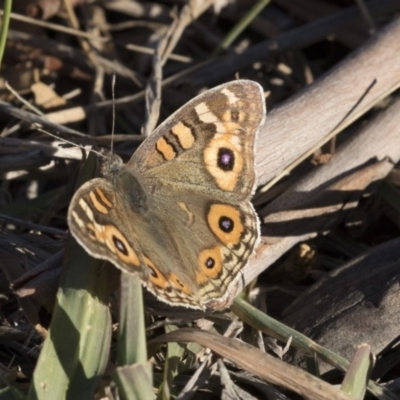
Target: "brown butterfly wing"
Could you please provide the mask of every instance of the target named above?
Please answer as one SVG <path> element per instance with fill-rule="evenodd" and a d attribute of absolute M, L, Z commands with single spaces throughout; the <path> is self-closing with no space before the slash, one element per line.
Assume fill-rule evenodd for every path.
<path fill-rule="evenodd" d="M 239 80 L 215 88 L 200 95 L 186 104 L 159 126 L 151 136 L 145 140 L 129 161 L 128 166 L 139 169 L 145 179 L 149 180 L 149 185 L 155 185 L 157 181 L 175 188 L 231 200 L 236 201 L 249 199 L 255 184 L 254 163 L 254 143 L 258 129 L 265 116 L 265 102 L 261 86 L 253 81 Z"/>

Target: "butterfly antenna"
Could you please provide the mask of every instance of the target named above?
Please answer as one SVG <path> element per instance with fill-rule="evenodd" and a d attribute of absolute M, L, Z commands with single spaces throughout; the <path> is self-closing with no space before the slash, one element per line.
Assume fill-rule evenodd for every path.
<path fill-rule="evenodd" d="M 31 127 L 35 129 L 38 131 L 46 134 L 59 140 L 68 144 L 70 144 L 75 147 L 78 147 L 86 151 L 88 150 L 83 146 L 68 140 L 49 132 L 44 129 L 37 123 L 33 123 Z M 88 151 L 92 152 L 102 158 L 105 158 L 104 154 L 92 149 Z"/>
<path fill-rule="evenodd" d="M 116 76 L 115 71 L 112 75 L 112 88 L 111 86 L 112 94 L 112 121 L 111 140 L 111 153 L 113 153 L 113 143 L 114 139 L 115 123 L 115 88 Z"/>

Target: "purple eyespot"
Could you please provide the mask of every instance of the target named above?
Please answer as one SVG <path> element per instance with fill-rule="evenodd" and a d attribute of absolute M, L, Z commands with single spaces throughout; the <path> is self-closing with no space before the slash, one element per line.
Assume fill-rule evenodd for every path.
<path fill-rule="evenodd" d="M 112 239 L 116 248 L 123 254 L 126 255 L 128 254 L 128 252 L 125 246 L 122 241 L 114 236 L 112 236 Z"/>
<path fill-rule="evenodd" d="M 235 163 L 235 156 L 234 152 L 230 149 L 222 147 L 218 149 L 218 156 L 217 160 L 218 166 L 221 169 L 225 171 L 232 171 L 234 167 Z"/>
<path fill-rule="evenodd" d="M 219 226 L 222 231 L 226 233 L 231 233 L 234 228 L 234 223 L 232 219 L 228 217 L 224 216 L 221 216 L 219 219 Z"/>
<path fill-rule="evenodd" d="M 212 269 L 215 265 L 215 260 L 213 258 L 209 257 L 208 257 L 205 263 L 205 265 L 208 269 Z"/>
<path fill-rule="evenodd" d="M 147 265 L 149 273 L 155 278 L 158 278 L 158 274 L 157 273 L 153 268 L 148 265 Z"/>

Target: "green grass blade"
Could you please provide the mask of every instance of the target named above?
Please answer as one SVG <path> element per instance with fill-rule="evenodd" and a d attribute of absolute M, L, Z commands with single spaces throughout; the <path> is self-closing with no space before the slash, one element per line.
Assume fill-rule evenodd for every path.
<path fill-rule="evenodd" d="M 93 259 L 70 237 L 67 244 L 59 288 L 50 328 L 34 372 L 28 399 L 46 399 L 50 400 L 67 399 L 92 399 L 101 374 L 105 369 L 108 359 L 111 336 L 111 319 L 108 306 L 109 296 L 110 274 L 115 271 L 110 267 L 104 266 L 104 262 Z M 94 166 L 92 158 L 92 163 L 87 163 L 87 167 L 93 170 Z"/>
<path fill-rule="evenodd" d="M 341 390 L 351 395 L 356 399 L 360 400 L 364 399 L 365 394 L 369 377 L 373 367 L 374 362 L 370 346 L 366 344 L 361 344 L 358 348 L 356 353 L 350 364 L 350 366 L 342 383 Z"/>
<path fill-rule="evenodd" d="M 144 312 L 142 286 L 138 275 L 133 275 L 126 273 L 121 273 L 121 298 L 120 321 L 118 336 L 118 361 L 119 365 L 128 365 L 138 363 L 147 363 L 147 353 L 145 329 Z"/>
<path fill-rule="evenodd" d="M 149 363 L 145 364 L 137 364 L 129 366 L 119 367 L 114 375 L 114 379 L 118 387 L 121 398 L 125 400 L 150 400 L 155 398 L 152 388 L 152 374 L 149 374 Z"/>
<path fill-rule="evenodd" d="M 1 27 L 0 30 L 0 68 L 1 70 L 2 61 L 6 45 L 8 31 L 11 12 L 12 6 L 12 0 L 5 0 L 4 5 L 4 10 Z"/>
<path fill-rule="evenodd" d="M 215 50 L 213 51 L 213 55 L 218 55 L 222 51 L 227 49 L 233 42 L 246 28 L 252 21 L 262 10 L 271 0 L 259 0 L 245 15 L 231 30 L 227 36 L 223 40 Z"/>
<path fill-rule="evenodd" d="M 167 343 L 167 351 L 163 374 L 163 381 L 160 386 L 157 397 L 158 400 L 167 400 L 171 398 L 171 390 L 174 378 L 178 375 L 180 367 L 183 366 L 182 359 L 186 350 L 186 344 L 171 342 Z M 178 327 L 174 325 L 166 325 L 166 333 L 174 331 L 178 329 Z"/>
<path fill-rule="evenodd" d="M 141 282 L 137 274 L 133 274 L 121 273 L 121 297 L 120 324 L 118 334 L 118 362 L 120 366 L 116 370 L 113 375 L 114 380 L 117 385 L 120 394 L 123 399 L 153 399 L 154 395 L 152 381 L 153 379 L 151 365 L 147 360 L 147 345 L 146 340 L 143 299 Z"/>

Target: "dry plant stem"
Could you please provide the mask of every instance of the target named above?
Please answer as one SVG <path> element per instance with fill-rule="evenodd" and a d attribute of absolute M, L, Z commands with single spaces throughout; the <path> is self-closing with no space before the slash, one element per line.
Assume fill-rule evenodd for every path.
<path fill-rule="evenodd" d="M 81 160 L 83 156 L 81 149 L 76 147 L 72 148 L 68 148 L 56 147 L 66 145 L 60 142 L 53 142 L 51 145 L 22 139 L 4 138 L 0 138 L 0 174 L 1 178 L 6 180 L 30 174 L 46 175 L 50 176 L 53 172 L 60 174 L 60 177 L 67 174 L 67 170 L 64 164 L 53 164 L 56 159 L 66 160 Z"/>
<path fill-rule="evenodd" d="M 364 0 L 356 0 L 356 2 L 362 14 L 365 21 L 369 26 L 369 30 L 371 33 L 375 33 L 376 31 L 376 24 L 375 24 L 370 12 L 369 11 L 367 6 L 365 5 Z"/>
<path fill-rule="evenodd" d="M 148 21 L 164 21 L 169 20 L 170 16 L 170 7 L 159 2 L 158 3 L 152 2 L 147 3 L 147 2 L 131 0 L 128 1 L 124 0 L 114 0 L 110 2 L 108 1 L 102 2 L 102 6 L 106 9 L 115 11 L 125 15 L 131 17 Z"/>
<path fill-rule="evenodd" d="M 185 28 L 190 24 L 201 16 L 209 7 L 215 3 L 215 0 L 198 0 L 190 2 L 183 7 L 181 12 L 179 16 L 179 20 L 176 29 L 171 38 L 165 51 L 164 58 L 163 62 L 165 63 L 170 54 L 177 44 L 181 37 Z"/>
<path fill-rule="evenodd" d="M 268 115 L 257 144 L 256 165 L 259 186 L 270 181 L 301 156 L 315 146 L 320 144 L 342 121 L 349 112 L 356 106 L 347 121 L 354 116 L 363 114 L 381 99 L 396 89 L 400 83 L 400 62 L 392 56 L 400 53 L 400 19 L 396 19 L 351 56 L 347 58 L 328 74 L 300 92 L 288 101 L 275 109 Z M 370 88 L 373 81 L 377 82 Z"/>
<path fill-rule="evenodd" d="M 63 0 L 64 6 L 67 12 L 69 22 L 74 29 L 79 31 L 80 29 L 79 22 L 72 5 L 70 1 L 71 0 Z M 82 48 L 87 56 L 91 62 L 93 66 L 97 66 L 97 62 L 96 55 L 92 49 L 87 39 L 79 37 L 78 40 L 80 43 Z"/>
<path fill-rule="evenodd" d="M 10 285 L 14 291 L 20 290 L 18 294 L 21 297 L 29 295 L 29 284 L 31 280 L 37 277 L 44 272 L 52 270 L 56 268 L 61 268 L 61 264 L 64 252 L 64 250 L 61 250 L 56 253 L 48 257 L 43 261 L 33 268 L 29 270 L 22 275 L 12 281 Z M 28 283 L 28 288 L 23 286 Z"/>
<path fill-rule="evenodd" d="M 85 138 L 89 138 L 89 136 L 73 129 L 63 126 L 59 125 L 48 120 L 44 118 L 38 116 L 30 112 L 22 110 L 12 106 L 8 103 L 0 100 L 0 111 L 10 115 L 20 120 L 33 124 L 37 123 L 42 127 L 49 130 L 54 133 L 62 133 L 80 137 Z M 68 113 L 69 110 L 63 110 Z"/>
<path fill-rule="evenodd" d="M 7 215 L 0 213 L 0 221 L 10 223 L 16 225 L 20 227 L 24 227 L 29 229 L 38 231 L 42 233 L 59 236 L 63 238 L 67 236 L 66 232 L 60 229 L 54 228 L 39 224 L 34 223 L 21 219 L 15 217 L 11 217 Z"/>
<path fill-rule="evenodd" d="M 393 56 L 399 49 L 400 43 L 395 41 L 400 31 L 400 23 L 396 20 L 371 40 L 355 55 L 347 59 L 322 80 L 302 93 L 300 101 L 294 100 L 277 109 L 268 117 L 263 131 L 268 132 L 268 138 L 260 137 L 260 156 L 257 160 L 261 166 L 268 161 L 268 166 L 264 167 L 264 173 L 268 170 L 270 174 L 258 174 L 263 178 L 260 183 L 267 182 L 277 175 L 285 167 L 311 147 L 308 143 L 312 140 L 314 144 L 329 134 L 329 133 L 364 94 L 374 78 L 378 77 L 378 82 L 363 101 L 373 104 L 396 87 L 399 79 L 398 66 L 393 66 Z M 317 132 L 313 132 L 307 140 L 300 146 L 297 142 L 292 158 L 286 155 L 282 159 L 282 153 L 287 152 L 287 147 L 283 145 L 284 141 L 280 135 L 288 136 L 287 131 L 293 132 L 300 128 L 304 136 L 310 129 L 311 121 L 316 121 L 315 127 L 325 125 Z M 55 112 L 48 116 L 52 121 L 60 123 L 79 121 L 86 117 L 87 112 L 95 112 L 102 108 L 110 108 L 112 104 L 111 100 L 97 104 L 94 108 L 76 107 L 73 120 L 65 120 L 63 115 Z M 293 109 L 293 115 L 298 111 L 301 119 L 279 121 L 279 117 L 272 119 L 272 115 L 279 113 L 288 107 Z M 144 91 L 115 101 L 116 107 L 126 107 L 136 101 L 143 99 Z M 328 130 L 326 122 L 330 117 L 327 109 L 323 113 L 321 108 L 326 108 L 322 103 L 328 103 L 335 114 L 339 114 L 330 125 Z M 331 92 L 325 92 L 327 84 L 337 84 L 338 86 L 334 92 L 335 96 L 331 97 Z M 317 102 L 309 100 L 315 93 L 321 103 L 316 109 L 309 108 L 308 101 L 312 107 Z M 167 78 L 163 82 L 163 86 L 169 84 L 178 79 L 180 75 Z M 265 52 L 270 53 L 269 48 L 256 51 L 257 57 L 253 60 L 258 60 L 261 53 L 265 58 Z M 186 69 L 186 76 L 193 70 L 198 70 L 199 65 Z M 360 85 L 355 93 L 348 89 L 356 87 L 356 85 Z M 211 70 L 215 70 L 216 66 L 213 62 Z M 339 111 L 333 108 L 340 104 Z M 321 92 L 327 98 L 321 99 Z M 252 57 L 246 56 L 246 62 Z M 223 66 L 224 74 L 227 67 Z M 339 84 L 334 80 L 344 82 Z M 310 113 L 307 120 L 307 111 Z M 271 123 L 279 125 L 274 127 Z M 210 60 L 204 64 L 210 64 Z M 324 119 L 323 123 L 318 121 Z"/>
<path fill-rule="evenodd" d="M 181 37 L 186 27 L 203 13 L 213 4 L 214 0 L 208 0 L 206 1 L 197 1 L 191 2 L 183 7 L 179 15 L 173 21 L 163 38 L 158 45 L 154 56 L 153 67 L 153 72 L 146 89 L 146 106 L 147 116 L 144 131 L 146 136 L 149 136 L 157 125 L 161 103 L 161 95 L 163 70 L 162 69 Z"/>
<path fill-rule="evenodd" d="M 106 26 L 106 20 L 102 9 L 95 5 L 82 6 L 82 14 L 85 19 L 85 27 L 95 36 L 100 37 L 104 35 L 109 37 L 108 32 L 104 29 L 100 30 L 97 26 Z M 105 73 L 103 66 L 96 64 L 93 66 L 95 70 L 92 92 L 90 99 L 91 104 L 96 103 L 96 101 L 104 99 L 103 92 Z M 93 114 L 89 116 L 88 125 L 88 133 L 92 136 L 96 136 L 97 132 L 106 133 L 100 129 L 104 126 L 104 114 Z M 96 40 L 89 40 L 87 41 L 81 40 L 82 45 L 86 42 L 85 46 L 89 44 L 95 58 L 94 52 L 102 54 L 107 53 L 112 59 L 112 46 L 108 46 L 104 43 L 96 42 Z"/>
<path fill-rule="evenodd" d="M 167 60 L 166 53 L 166 49 L 171 38 L 178 26 L 179 22 L 178 16 L 176 17 L 170 27 L 158 43 L 153 58 L 152 73 L 148 81 L 146 88 L 146 119 L 143 130 L 145 136 L 149 136 L 155 128 L 159 117 L 161 102 L 161 94 L 163 70 L 163 66 Z"/>
<path fill-rule="evenodd" d="M 308 399 L 329 400 L 335 399 L 340 400 L 350 400 L 351 397 L 323 381 L 300 369 L 287 364 L 266 353 L 262 353 L 256 348 L 235 339 L 221 337 L 214 333 L 203 331 L 197 331 L 193 329 L 185 328 L 158 337 L 152 340 L 153 343 L 168 341 L 193 341 L 211 349 L 223 357 L 227 358 L 246 371 L 261 377 L 269 382 L 294 391 Z"/>

